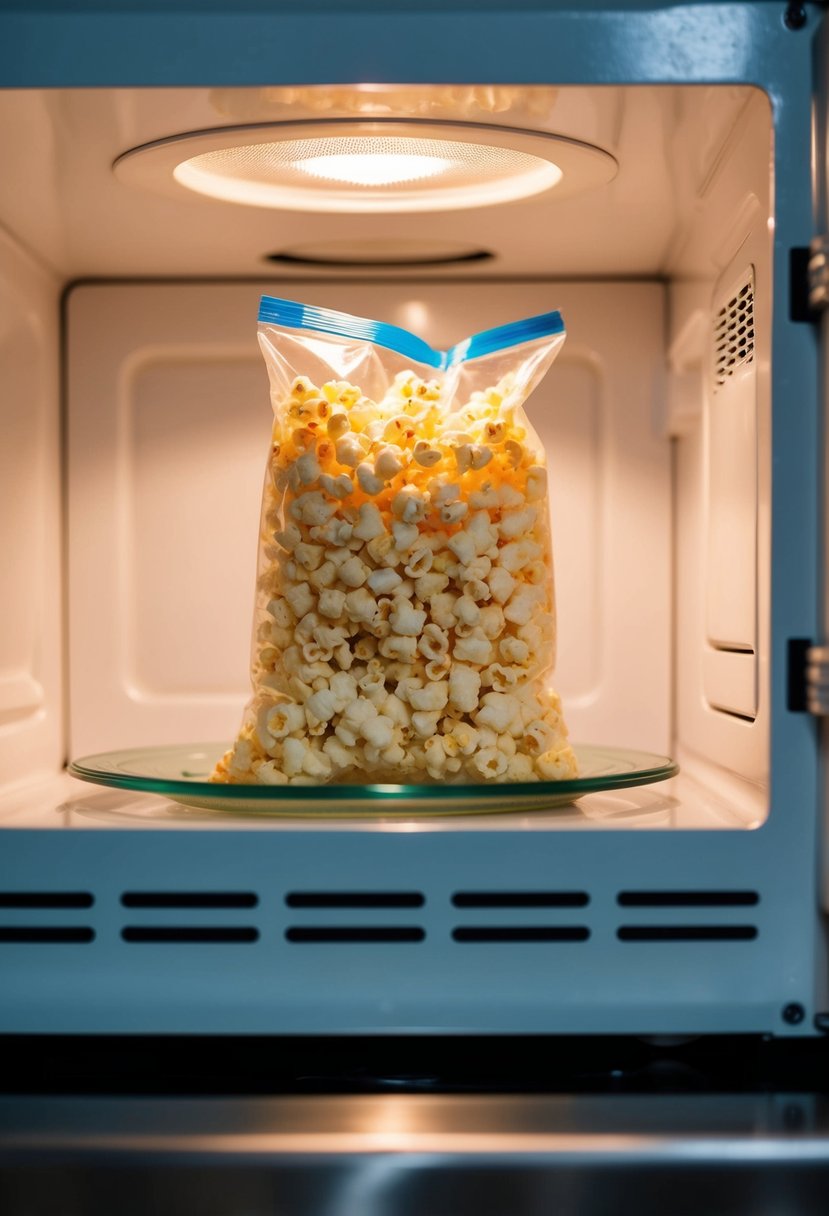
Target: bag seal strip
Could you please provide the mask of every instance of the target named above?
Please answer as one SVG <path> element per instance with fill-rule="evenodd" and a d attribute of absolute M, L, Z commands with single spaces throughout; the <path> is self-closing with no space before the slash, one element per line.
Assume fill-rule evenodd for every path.
<path fill-rule="evenodd" d="M 422 339 L 401 327 L 324 308 L 269 296 L 262 296 L 258 316 L 259 323 L 274 323 L 288 328 L 311 331 L 370 342 L 394 351 L 421 364 L 441 370 L 539 338 L 564 332 L 565 326 L 560 312 L 554 311 L 478 332 L 446 351 L 436 350 Z"/>

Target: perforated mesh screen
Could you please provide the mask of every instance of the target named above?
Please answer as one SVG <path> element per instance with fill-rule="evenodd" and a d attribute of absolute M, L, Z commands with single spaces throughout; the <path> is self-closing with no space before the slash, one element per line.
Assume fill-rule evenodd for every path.
<path fill-rule="evenodd" d="M 714 320 L 714 389 L 722 386 L 742 366 L 754 361 L 754 304 L 753 275 L 749 274 L 747 281 L 740 288 L 718 311 Z"/>
<path fill-rule="evenodd" d="M 511 149 L 467 142 L 387 136 L 357 136 L 280 141 L 216 150 L 192 158 L 187 164 L 193 170 L 210 176 L 270 186 L 283 186 L 354 192 L 394 192 L 398 190 L 431 192 L 443 187 L 455 189 L 489 184 L 539 172 L 557 176 L 555 167 L 541 158 Z M 321 158 L 364 158 L 382 164 L 382 158 L 398 162 L 394 181 L 354 181 L 360 174 L 359 164 L 354 168 L 354 176 L 323 175 L 320 171 Z M 402 158 L 409 160 L 413 171 L 407 176 Z"/>

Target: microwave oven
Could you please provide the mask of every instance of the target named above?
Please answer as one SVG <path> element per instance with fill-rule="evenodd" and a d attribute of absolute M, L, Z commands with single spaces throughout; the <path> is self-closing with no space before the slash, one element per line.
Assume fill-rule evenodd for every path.
<path fill-rule="evenodd" d="M 0 552 L 0 1032 L 7 1034 L 817 1034 L 827 1026 L 826 856 L 826 427 L 823 326 L 827 55 L 823 7 L 773 2 L 532 4 L 228 3 L 0 5 Z M 574 738 L 672 754 L 682 771 L 666 784 L 592 795 L 569 807 L 530 814 L 325 818 L 323 800 L 305 818 L 212 814 L 146 794 L 87 786 L 66 775 L 66 760 L 91 752 L 232 738 L 246 697 L 257 516 L 270 413 L 254 324 L 262 291 L 404 325 L 442 348 L 484 327 L 560 307 L 569 331 L 561 356 L 528 407 L 550 455 L 560 654 L 556 677 Z M 531 135 L 598 150 L 610 172 L 577 194 L 405 213 L 251 206 L 187 189 L 172 177 L 181 147 L 225 149 L 331 124 L 428 124 L 507 146 Z"/>

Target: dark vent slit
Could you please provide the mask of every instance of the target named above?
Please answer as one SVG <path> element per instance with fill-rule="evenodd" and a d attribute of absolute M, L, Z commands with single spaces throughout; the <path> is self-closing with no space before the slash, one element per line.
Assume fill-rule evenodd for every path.
<path fill-rule="evenodd" d="M 411 926 L 378 927 L 370 926 L 337 927 L 321 926 L 295 926 L 287 929 L 284 935 L 288 941 L 294 943 L 326 943 L 331 944 L 354 943 L 387 943 L 420 942 L 424 940 L 426 935 L 422 928 Z"/>
<path fill-rule="evenodd" d="M 125 892 L 121 897 L 122 905 L 129 908 L 184 909 L 193 909 L 202 908 L 209 909 L 252 908 L 258 905 L 258 895 L 247 892 Z"/>
<path fill-rule="evenodd" d="M 617 935 L 621 941 L 646 943 L 665 942 L 689 942 L 746 941 L 755 940 L 758 935 L 757 927 L 749 925 L 725 925 L 693 926 L 671 925 L 641 926 L 620 926 Z"/>
<path fill-rule="evenodd" d="M 259 930 L 251 927 L 202 927 L 128 926 L 122 930 L 121 936 L 126 943 L 152 943 L 156 944 L 177 943 L 240 944 L 256 942 L 259 938 Z"/>
<path fill-rule="evenodd" d="M 521 892 L 476 891 L 472 892 L 458 892 L 452 896 L 452 903 L 455 907 L 468 908 L 554 908 L 585 907 L 589 902 L 589 894 L 582 892 L 555 892 L 533 891 Z"/>
<path fill-rule="evenodd" d="M 752 891 L 626 891 L 620 892 L 617 898 L 619 905 L 629 907 L 733 907 L 754 906 L 759 903 L 759 893 Z"/>
<path fill-rule="evenodd" d="M 749 282 L 717 312 L 714 327 L 714 370 L 716 387 L 720 388 L 743 365 L 753 362 L 754 344 L 754 300 L 752 283 Z"/>
<path fill-rule="evenodd" d="M 91 928 L 76 926 L 47 927 L 35 926 L 0 927 L 0 944 L 13 944 L 17 943 L 34 944 L 85 944 L 93 941 L 96 935 Z"/>
<path fill-rule="evenodd" d="M 453 941 L 465 943 L 503 942 L 517 943 L 558 942 L 582 942 L 588 940 L 591 932 L 584 926 L 466 926 L 454 929 L 452 933 Z"/>
<path fill-rule="evenodd" d="M 84 909 L 92 907 L 94 903 L 94 896 L 87 892 L 0 892 L 0 909 Z"/>
<path fill-rule="evenodd" d="M 294 908 L 378 908 L 382 909 L 422 907 L 425 903 L 424 894 L 417 892 L 356 892 L 310 891 L 308 892 L 292 892 L 286 895 L 285 901 L 288 906 Z"/>

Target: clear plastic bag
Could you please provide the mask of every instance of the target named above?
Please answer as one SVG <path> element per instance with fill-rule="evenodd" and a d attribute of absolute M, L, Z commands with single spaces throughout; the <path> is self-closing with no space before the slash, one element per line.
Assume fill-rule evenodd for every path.
<path fill-rule="evenodd" d="M 274 415 L 272 447 L 264 485 L 252 658 L 252 693 L 237 740 L 217 766 L 211 780 L 230 783 L 425 782 L 535 781 L 573 777 L 577 772 L 558 698 L 547 683 L 555 662 L 555 607 L 545 453 L 522 407 L 565 341 L 564 323 L 556 311 L 480 333 L 444 353 L 398 327 L 265 296 L 259 312 L 259 341 L 267 364 Z"/>

